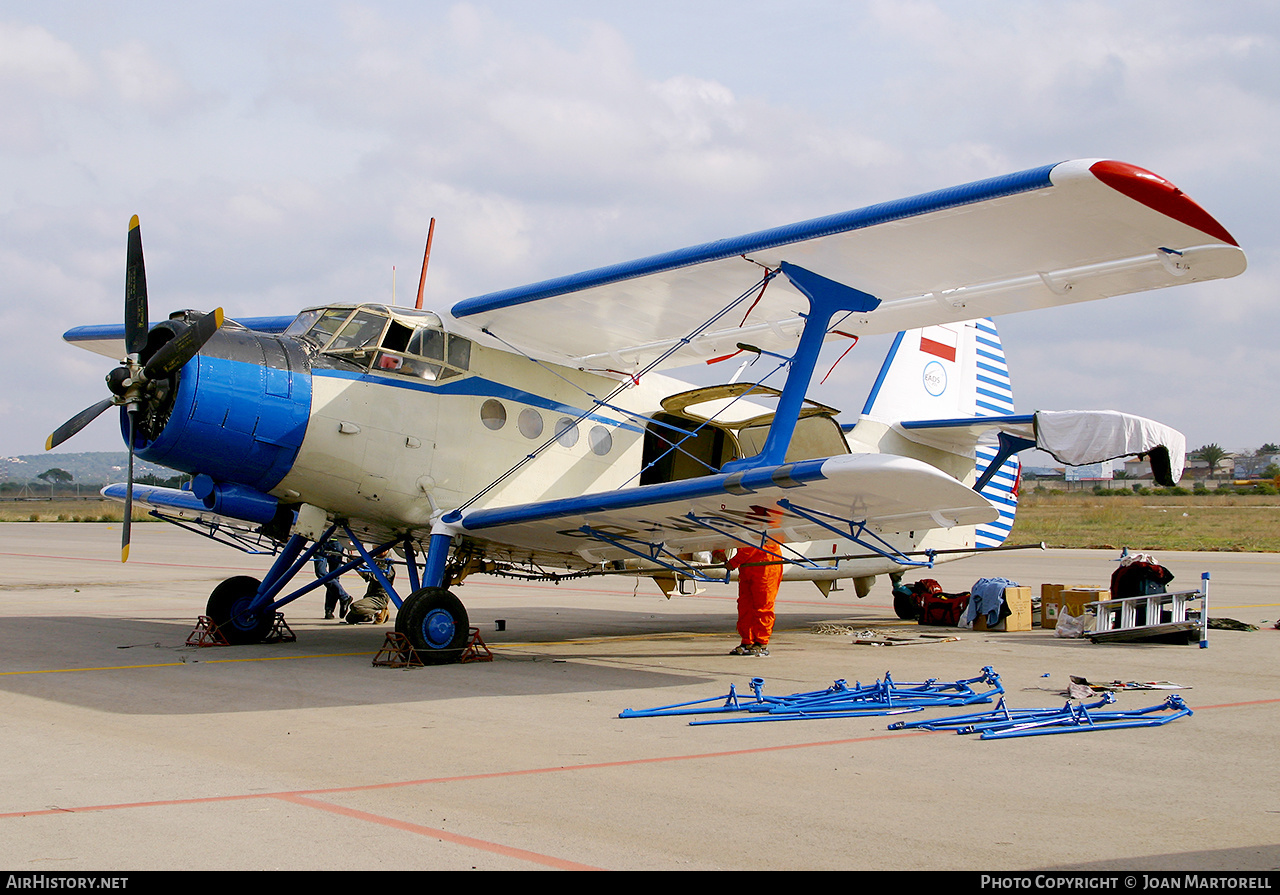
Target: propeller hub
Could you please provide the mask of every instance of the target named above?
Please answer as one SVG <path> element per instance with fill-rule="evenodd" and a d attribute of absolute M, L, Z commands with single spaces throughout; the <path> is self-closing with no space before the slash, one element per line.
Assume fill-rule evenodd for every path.
<path fill-rule="evenodd" d="M 128 388 L 132 381 L 131 371 L 125 366 L 114 368 L 106 377 L 106 384 L 111 392 L 119 397 L 125 397 Z"/>

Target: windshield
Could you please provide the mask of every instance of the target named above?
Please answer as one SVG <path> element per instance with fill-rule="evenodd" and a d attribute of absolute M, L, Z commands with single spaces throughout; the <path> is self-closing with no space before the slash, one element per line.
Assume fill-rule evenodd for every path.
<path fill-rule="evenodd" d="M 471 340 L 450 334 L 441 329 L 435 316 L 418 314 L 435 322 L 430 325 L 419 325 L 390 316 L 385 310 L 366 307 L 355 308 L 321 308 L 304 311 L 287 328 L 286 333 L 306 340 L 324 352 L 367 367 L 375 372 L 390 373 L 433 381 L 443 380 L 462 375 L 470 370 Z"/>

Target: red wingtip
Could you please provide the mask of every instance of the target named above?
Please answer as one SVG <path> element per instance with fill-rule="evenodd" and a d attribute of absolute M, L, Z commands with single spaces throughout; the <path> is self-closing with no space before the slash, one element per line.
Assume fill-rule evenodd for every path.
<path fill-rule="evenodd" d="M 1171 182 L 1145 169 L 1119 161 L 1103 160 L 1092 165 L 1089 170 L 1101 181 L 1121 193 L 1159 212 L 1233 246 L 1238 246 L 1237 242 L 1219 222 Z"/>

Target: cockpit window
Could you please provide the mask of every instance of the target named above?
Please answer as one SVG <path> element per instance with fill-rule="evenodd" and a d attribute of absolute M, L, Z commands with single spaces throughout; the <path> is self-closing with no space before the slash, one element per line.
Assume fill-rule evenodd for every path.
<path fill-rule="evenodd" d="M 286 330 L 286 335 L 295 335 L 322 349 L 329 343 L 335 333 L 353 312 L 351 308 L 330 308 L 328 309 L 314 309 L 301 313 Z"/>
<path fill-rule="evenodd" d="M 375 364 L 375 369 L 386 370 L 431 381 L 440 381 L 461 375 L 468 371 L 471 343 L 467 339 L 447 333 L 434 327 L 422 326 L 415 329 L 403 348 L 396 350 L 390 339 L 384 340 L 384 348 Z M 399 324 L 393 323 L 393 329 Z"/>
<path fill-rule="evenodd" d="M 463 375 L 470 369 L 471 342 L 467 339 L 444 332 L 434 315 L 428 315 L 435 323 L 426 325 L 417 325 L 366 306 L 354 308 L 324 308 L 305 311 L 296 318 L 286 331 L 315 345 L 323 352 L 366 367 L 375 372 L 386 372 L 433 381 L 439 381 Z"/>
<path fill-rule="evenodd" d="M 322 314 L 321 308 L 301 312 L 286 329 L 284 335 L 289 336 L 300 336 L 307 332 L 315 322 Z"/>
<path fill-rule="evenodd" d="M 377 314 L 363 310 L 356 312 L 342 328 L 329 345 L 327 351 L 332 353 L 350 351 L 377 346 L 388 320 L 385 315 Z"/>

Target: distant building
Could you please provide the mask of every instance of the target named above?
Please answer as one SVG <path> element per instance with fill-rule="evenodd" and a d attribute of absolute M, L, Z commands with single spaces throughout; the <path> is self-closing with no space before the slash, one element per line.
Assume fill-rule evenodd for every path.
<path fill-rule="evenodd" d="M 1272 464 L 1280 466 L 1280 454 L 1275 453 L 1259 454 L 1248 455 L 1233 455 L 1233 478 L 1240 479 L 1258 478 L 1262 476 L 1264 470 Z"/>

